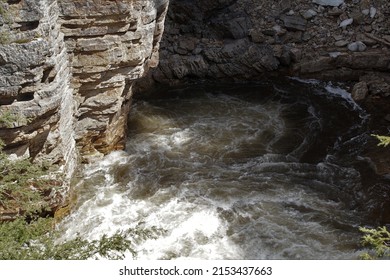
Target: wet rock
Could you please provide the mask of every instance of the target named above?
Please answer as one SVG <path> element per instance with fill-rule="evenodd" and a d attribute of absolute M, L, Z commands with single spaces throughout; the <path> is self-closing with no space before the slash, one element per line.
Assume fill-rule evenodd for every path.
<path fill-rule="evenodd" d="M 367 47 L 363 42 L 359 41 L 351 43 L 348 45 L 348 49 L 353 52 L 362 52 L 366 50 L 367 48 Z"/>
<path fill-rule="evenodd" d="M 362 81 L 355 84 L 352 90 L 352 98 L 356 101 L 360 101 L 364 99 L 365 99 L 368 94 L 368 87 L 366 82 Z"/>

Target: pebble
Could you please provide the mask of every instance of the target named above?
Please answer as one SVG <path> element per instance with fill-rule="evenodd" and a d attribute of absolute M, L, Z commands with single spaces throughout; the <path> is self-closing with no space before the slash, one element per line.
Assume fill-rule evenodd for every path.
<path fill-rule="evenodd" d="M 338 40 L 340 41 L 336 41 L 335 44 L 336 47 L 342 47 L 347 46 L 349 42 L 345 40 Z"/>
<path fill-rule="evenodd" d="M 348 49 L 353 52 L 362 52 L 366 50 L 367 48 L 367 47 L 363 42 L 359 41 L 351 43 L 348 45 Z"/>
<path fill-rule="evenodd" d="M 301 14 L 304 19 L 308 20 L 316 16 L 317 14 L 317 12 L 311 9 L 305 11 Z"/>
<path fill-rule="evenodd" d="M 370 9 L 370 17 L 373 18 L 375 17 L 377 11 L 376 8 L 372 7 Z"/>
<path fill-rule="evenodd" d="M 322 6 L 332 6 L 337 7 L 344 3 L 344 0 L 313 0 L 312 2 Z"/>
<path fill-rule="evenodd" d="M 341 55 L 341 52 L 330 52 L 329 55 L 331 58 L 336 58 Z"/>
<path fill-rule="evenodd" d="M 351 18 L 349 18 L 344 20 L 340 23 L 340 27 L 345 29 L 347 26 L 352 24 L 353 23 L 353 19 Z"/>

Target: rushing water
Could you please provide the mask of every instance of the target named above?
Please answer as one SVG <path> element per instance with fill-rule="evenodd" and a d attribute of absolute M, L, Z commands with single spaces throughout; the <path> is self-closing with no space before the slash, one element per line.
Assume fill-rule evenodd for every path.
<path fill-rule="evenodd" d="M 77 185 L 79 201 L 75 211 L 61 225 L 65 238 L 74 237 L 78 232 L 90 239 L 131 227 L 163 228 L 156 239 L 135 239 L 138 259 L 196 258 L 201 259 L 346 259 L 357 258 L 360 234 L 357 227 L 366 223 L 361 203 L 362 191 L 361 173 L 354 167 L 363 138 L 366 115 L 350 98 L 346 92 L 329 84 L 320 84 L 314 81 L 301 82 L 289 80 L 279 84 L 271 83 L 244 85 L 197 85 L 186 88 L 166 90 L 150 97 L 136 100 L 130 113 L 128 138 L 126 151 L 113 152 L 100 161 L 86 166 Z"/>

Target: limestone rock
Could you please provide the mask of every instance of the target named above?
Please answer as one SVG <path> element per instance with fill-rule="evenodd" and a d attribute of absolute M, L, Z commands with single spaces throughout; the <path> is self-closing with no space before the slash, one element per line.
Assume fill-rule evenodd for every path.
<path fill-rule="evenodd" d="M 317 15 L 317 12 L 311 9 L 310 9 L 308 10 L 307 10 L 301 13 L 302 17 L 307 20 L 311 19 Z"/>
<path fill-rule="evenodd" d="M 75 138 L 82 154 L 98 152 L 106 153 L 113 149 L 122 147 L 127 113 L 129 108 L 132 84 L 147 73 L 148 69 L 157 65 L 160 40 L 164 29 L 164 22 L 169 0 L 150 0 L 146 1 L 130 0 L 111 1 L 97 0 L 26 0 L 5 2 L 8 20 L 1 17 L 0 33 L 7 32 L 7 44 L 0 44 L 0 114 L 11 114 L 13 122 L 4 125 L 0 124 L 0 137 L 7 143 L 6 152 L 20 154 L 28 154 L 37 159 L 46 159 L 52 162 L 62 163 L 65 172 L 71 174 L 76 162 L 76 151 Z M 190 42 L 183 47 L 191 49 Z"/>
<path fill-rule="evenodd" d="M 348 18 L 350 19 L 346 19 L 341 22 L 339 26 L 342 28 L 346 28 L 347 26 L 352 24 L 353 22 L 353 18 Z"/>
<path fill-rule="evenodd" d="M 363 42 L 359 41 L 351 43 L 348 45 L 348 49 L 353 52 L 362 52 L 366 50 L 367 48 L 367 47 Z"/>
<path fill-rule="evenodd" d="M 0 90 L 2 94 L 0 104 L 0 114 L 9 113 L 16 119 L 11 128 L 7 126 L 0 129 L 0 137 L 7 145 L 4 151 L 21 156 L 28 153 L 33 159 L 45 159 L 54 163 L 61 163 L 65 173 L 70 174 L 75 167 L 76 157 L 73 125 L 74 127 L 75 104 L 69 84 L 70 76 L 69 57 L 65 49 L 64 38 L 60 31 L 58 8 L 58 1 L 42 1 L 27 0 L 23 1 L 11 1 L 7 10 L 10 17 L 9 21 L 19 28 L 18 30 L 10 30 L 11 43 L 0 45 Z"/>
<path fill-rule="evenodd" d="M 305 31 L 307 22 L 306 20 L 299 16 L 293 16 L 283 15 L 282 14 L 281 19 L 284 23 L 284 26 L 287 28 L 285 29 L 296 31 Z"/>
<path fill-rule="evenodd" d="M 377 9 L 374 7 L 370 7 L 370 18 L 374 18 L 377 12 Z"/>
<path fill-rule="evenodd" d="M 348 41 L 344 40 L 338 40 L 340 41 L 336 41 L 335 44 L 336 47 L 344 47 L 348 45 L 349 43 Z"/>
<path fill-rule="evenodd" d="M 364 99 L 365 99 L 368 94 L 368 87 L 366 82 L 362 81 L 355 84 L 352 90 L 352 98 L 356 101 L 360 101 Z"/>
<path fill-rule="evenodd" d="M 344 3 L 344 0 L 313 0 L 312 2 L 322 6 L 332 6 L 337 7 Z"/>
<path fill-rule="evenodd" d="M 78 122 L 76 122 L 77 144 L 83 153 L 107 152 L 122 147 L 125 130 L 126 115 L 129 109 L 132 85 L 134 81 L 144 76 L 150 67 L 156 67 L 158 60 L 159 43 L 164 29 L 164 21 L 168 5 L 168 0 L 156 0 L 142 1 L 124 0 L 120 1 L 86 0 L 77 1 L 71 0 L 59 0 L 61 30 L 64 34 L 67 48 L 71 55 L 71 66 L 73 70 L 72 83 L 75 97 L 79 102 Z M 192 41 L 181 42 L 180 49 L 186 53 L 193 48 Z"/>

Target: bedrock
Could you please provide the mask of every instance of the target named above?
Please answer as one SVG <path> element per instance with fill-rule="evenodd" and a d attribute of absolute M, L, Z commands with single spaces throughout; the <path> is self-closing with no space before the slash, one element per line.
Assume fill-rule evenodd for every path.
<path fill-rule="evenodd" d="M 111 1 L 97 0 L 24 0 L 2 2 L 0 17 L 0 137 L 6 144 L 5 150 L 11 154 L 29 156 L 35 159 L 46 159 L 59 164 L 70 173 L 74 169 L 78 152 L 86 159 L 90 155 L 103 154 L 115 149 L 123 147 L 127 113 L 129 109 L 133 83 L 146 74 L 150 67 L 155 67 L 158 62 L 159 43 L 164 29 L 164 21 L 168 6 L 168 0 L 117 0 Z"/>

